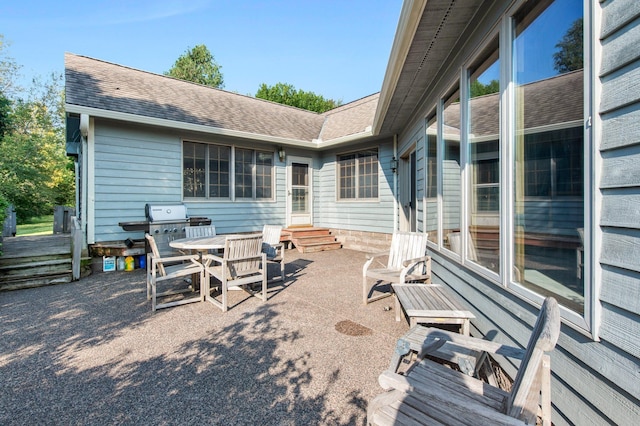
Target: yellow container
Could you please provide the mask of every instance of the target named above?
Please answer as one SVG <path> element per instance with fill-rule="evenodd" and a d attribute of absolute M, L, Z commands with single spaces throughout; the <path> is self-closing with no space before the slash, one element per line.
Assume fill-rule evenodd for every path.
<path fill-rule="evenodd" d="M 125 259 L 125 271 L 133 271 L 135 267 L 135 265 L 134 258 L 131 256 L 127 256 Z"/>

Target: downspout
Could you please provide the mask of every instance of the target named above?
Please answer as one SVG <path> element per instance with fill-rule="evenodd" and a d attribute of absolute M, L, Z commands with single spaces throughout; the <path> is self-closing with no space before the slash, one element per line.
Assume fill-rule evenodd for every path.
<path fill-rule="evenodd" d="M 393 196 L 394 200 L 393 207 L 394 205 L 393 214 L 393 231 L 398 230 L 398 216 L 399 218 L 398 209 L 398 169 L 393 173 Z M 397 160 L 397 134 L 394 134 L 393 139 L 393 158 Z"/>

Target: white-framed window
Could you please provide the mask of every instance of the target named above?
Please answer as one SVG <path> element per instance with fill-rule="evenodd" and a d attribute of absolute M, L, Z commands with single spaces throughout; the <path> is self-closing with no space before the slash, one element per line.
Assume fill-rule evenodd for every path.
<path fill-rule="evenodd" d="M 378 199 L 378 149 L 370 149 L 368 150 L 338 155 L 337 159 L 338 169 L 338 200 L 365 200 Z"/>
<path fill-rule="evenodd" d="M 225 199 L 271 200 L 274 196 L 273 186 L 274 168 L 273 152 L 242 148 L 224 145 L 187 141 L 183 141 L 183 198 Z"/>
<path fill-rule="evenodd" d="M 426 164 L 437 158 L 438 193 L 437 208 L 427 206 L 427 231 L 434 248 L 439 249 L 500 285 L 537 302 L 550 295 L 554 296 L 563 307 L 563 316 L 580 327 L 588 328 L 591 289 L 586 285 L 589 267 L 584 262 L 589 243 L 584 230 L 589 227 L 587 219 L 590 215 L 587 186 L 589 181 L 589 130 L 585 125 L 585 111 L 591 110 L 583 64 L 584 38 L 582 22 L 585 14 L 582 0 L 541 0 L 519 2 L 505 14 L 488 40 L 462 67 L 459 79 L 454 80 L 436 107 L 437 115 L 430 114 L 426 122 Z M 431 239 L 432 232 L 441 236 L 437 242 Z M 456 217 L 456 209 L 467 213 Z M 433 173 L 426 170 L 428 180 Z M 430 225 L 438 225 L 437 232 Z"/>

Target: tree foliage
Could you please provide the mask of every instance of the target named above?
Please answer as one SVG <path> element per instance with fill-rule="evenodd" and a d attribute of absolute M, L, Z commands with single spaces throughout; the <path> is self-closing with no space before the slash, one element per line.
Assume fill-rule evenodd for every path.
<path fill-rule="evenodd" d="M 573 22 L 561 40 L 555 46 L 558 50 L 553 54 L 554 68 L 560 73 L 564 73 L 581 69 L 584 67 L 583 62 L 583 19 L 580 18 Z"/>
<path fill-rule="evenodd" d="M 474 80 L 471 82 L 470 89 L 471 98 L 499 92 L 499 81 L 494 79 L 489 82 L 488 84 L 484 84 L 478 81 L 479 80 Z"/>
<path fill-rule="evenodd" d="M 35 78 L 25 100 L 21 98 L 12 99 L 4 92 L 0 92 L 0 181 L 0 199 L 13 204 L 19 221 L 23 221 L 31 217 L 52 213 L 54 205 L 73 205 L 75 200 L 74 164 L 72 160 L 66 156 L 65 141 L 63 76 L 55 73 L 46 79 Z M 4 83 L 3 87 L 15 87 L 12 80 L 16 77 L 11 73 L 14 68 L 0 68 L 0 80 Z"/>
<path fill-rule="evenodd" d="M 0 33 L 0 95 L 5 96 L 10 96 L 20 88 L 16 85 L 16 80 L 19 73 L 20 66 L 7 54 L 8 43 L 4 41 L 4 36 Z"/>
<path fill-rule="evenodd" d="M 273 86 L 268 86 L 263 82 L 254 97 L 303 109 L 320 113 L 336 108 L 343 103 L 339 100 L 325 99 L 325 98 L 312 92 L 308 92 L 301 90 L 296 90 L 293 85 L 284 83 L 278 83 Z"/>
<path fill-rule="evenodd" d="M 189 49 L 177 59 L 172 68 L 163 74 L 175 78 L 217 88 L 224 88 L 223 76 L 221 72 L 221 66 L 216 63 L 214 57 L 205 45 L 196 45 L 193 49 Z"/>

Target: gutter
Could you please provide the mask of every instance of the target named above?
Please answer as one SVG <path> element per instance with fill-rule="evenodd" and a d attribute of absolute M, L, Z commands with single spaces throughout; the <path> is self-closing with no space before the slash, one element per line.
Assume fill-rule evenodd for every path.
<path fill-rule="evenodd" d="M 364 131 L 329 140 L 325 142 L 320 139 L 314 139 L 311 141 L 252 133 L 242 131 L 225 129 L 198 124 L 188 123 L 171 120 L 95 108 L 71 104 L 65 104 L 66 112 L 75 113 L 96 117 L 131 122 L 145 125 L 165 127 L 179 130 L 192 131 L 223 136 L 246 139 L 286 146 L 304 148 L 312 150 L 321 150 L 374 136 L 371 126 L 368 126 Z"/>

